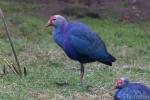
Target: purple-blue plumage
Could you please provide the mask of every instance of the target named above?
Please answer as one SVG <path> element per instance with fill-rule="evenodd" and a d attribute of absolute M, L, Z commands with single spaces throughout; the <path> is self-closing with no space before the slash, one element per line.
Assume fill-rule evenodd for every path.
<path fill-rule="evenodd" d="M 79 62 L 84 63 L 95 61 L 99 61 L 103 63 L 108 65 L 112 65 L 112 61 L 113 63 L 115 60 L 115 58 L 110 55 L 107 51 L 103 41 L 98 37 L 96 33 L 92 31 L 89 27 L 84 24 L 77 22 L 68 22 L 66 26 L 61 26 L 60 28 L 56 28 L 53 32 L 54 36 L 52 37 L 55 39 L 56 43 L 58 43 L 63 49 L 68 56 L 69 57 L 74 60 L 78 60 Z"/>
<path fill-rule="evenodd" d="M 59 15 L 55 15 L 51 17 L 48 22 L 47 25 L 48 26 L 52 25 L 53 26 L 53 30 L 52 34 L 55 41 L 65 52 L 69 58 L 79 61 L 81 63 L 81 67 L 83 67 L 83 64 L 86 63 L 92 62 L 94 61 L 98 61 L 111 66 L 113 61 L 114 63 L 116 59 L 108 53 L 104 43 L 98 35 L 86 25 L 82 23 L 78 22 L 69 22 L 63 17 Z M 84 72 L 84 68 L 81 68 L 81 72 L 85 73 Z"/>
<path fill-rule="evenodd" d="M 150 88 L 141 83 L 136 83 L 128 82 L 130 81 L 126 78 L 119 78 L 121 79 L 116 80 L 116 88 L 115 97 L 114 95 L 115 100 L 150 100 Z"/>

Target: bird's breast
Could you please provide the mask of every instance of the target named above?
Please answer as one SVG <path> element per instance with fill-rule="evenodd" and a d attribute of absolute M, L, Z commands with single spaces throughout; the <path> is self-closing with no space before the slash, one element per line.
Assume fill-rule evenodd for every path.
<path fill-rule="evenodd" d="M 74 60 L 77 60 L 77 54 L 75 50 L 73 48 L 69 43 L 65 43 L 63 49 L 64 47 L 64 50 L 68 57 Z"/>

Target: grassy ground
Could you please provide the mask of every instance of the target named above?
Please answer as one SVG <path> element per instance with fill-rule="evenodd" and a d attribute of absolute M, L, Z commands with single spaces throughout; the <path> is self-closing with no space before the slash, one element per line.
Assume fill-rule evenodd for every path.
<path fill-rule="evenodd" d="M 17 3 L 11 2 L 0 1 L 0 6 L 4 11 L 6 15 L 9 28 L 12 33 L 13 41 L 15 45 L 19 59 L 21 63 L 21 66 L 26 66 L 27 68 L 28 76 L 21 78 L 13 74 L 8 70 L 9 73 L 2 77 L 0 77 L 0 99 L 5 100 L 38 100 L 45 100 L 49 99 L 58 100 L 69 100 L 84 99 L 89 100 L 99 98 L 106 100 L 111 100 L 108 95 L 102 95 L 108 91 L 112 88 L 115 79 L 120 77 L 125 76 L 129 77 L 132 81 L 136 81 L 144 83 L 150 87 L 150 44 L 150 26 L 149 22 L 131 23 L 115 21 L 103 19 L 95 19 L 87 18 L 77 19 L 92 27 L 101 37 L 105 42 L 109 52 L 110 52 L 117 58 L 117 62 L 111 67 L 109 67 L 97 62 L 86 65 L 85 72 L 84 83 L 83 87 L 79 86 L 79 63 L 71 60 L 67 57 L 64 53 L 54 42 L 49 34 L 49 30 L 43 27 L 46 21 L 45 17 L 36 17 L 31 16 L 33 10 L 36 9 L 36 10 L 47 5 L 34 4 L 34 6 Z M 2 21 L 0 21 L 0 60 L 0 69 L 2 74 L 2 68 L 5 63 L 2 59 L 6 58 L 10 61 L 14 62 L 11 49 L 3 27 Z M 68 84 L 59 87 L 56 83 L 66 83 Z"/>

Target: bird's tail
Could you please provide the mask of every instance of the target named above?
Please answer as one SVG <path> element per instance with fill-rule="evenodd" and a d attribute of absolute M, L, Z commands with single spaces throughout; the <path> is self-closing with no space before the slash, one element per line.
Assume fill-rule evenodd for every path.
<path fill-rule="evenodd" d="M 116 58 L 109 54 L 108 61 L 100 61 L 103 63 L 107 65 L 112 66 L 112 62 L 115 62 L 116 60 Z"/>
<path fill-rule="evenodd" d="M 110 53 L 105 60 L 99 59 L 98 61 L 102 62 L 102 63 L 107 65 L 112 66 L 112 63 L 116 61 L 116 59 L 117 58 L 113 57 Z"/>
<path fill-rule="evenodd" d="M 109 58 L 111 62 L 115 62 L 116 60 L 116 58 L 109 54 Z"/>

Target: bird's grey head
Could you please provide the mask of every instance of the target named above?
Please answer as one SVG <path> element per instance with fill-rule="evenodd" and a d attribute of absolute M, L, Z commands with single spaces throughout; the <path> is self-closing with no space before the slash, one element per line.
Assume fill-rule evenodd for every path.
<path fill-rule="evenodd" d="M 122 77 L 118 79 L 116 79 L 114 87 L 116 89 L 121 88 L 127 84 L 129 83 L 129 79 L 126 77 Z"/>
<path fill-rule="evenodd" d="M 65 25 L 67 22 L 67 21 L 63 16 L 59 15 L 54 15 L 50 17 L 46 25 L 46 27 L 51 26 L 56 27 L 54 28 Z"/>

